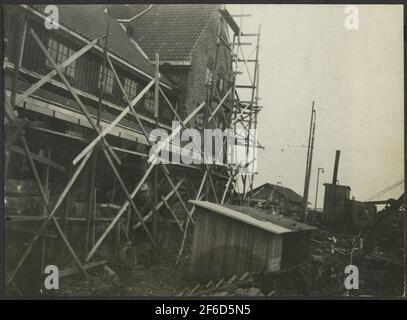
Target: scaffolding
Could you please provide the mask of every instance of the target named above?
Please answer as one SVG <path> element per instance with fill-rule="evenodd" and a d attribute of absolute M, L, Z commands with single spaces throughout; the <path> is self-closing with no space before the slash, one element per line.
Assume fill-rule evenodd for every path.
<path fill-rule="evenodd" d="M 239 201 L 242 204 L 250 205 L 251 200 L 255 173 L 256 175 L 257 148 L 263 148 L 257 141 L 256 135 L 258 114 L 262 108 L 259 104 L 259 71 L 260 65 L 259 61 L 260 39 L 261 25 L 259 25 L 257 33 L 245 33 L 242 31 L 243 19 L 251 15 L 243 13 L 243 5 L 239 14 L 231 14 L 225 9 L 221 10 L 222 20 L 229 25 L 232 32 L 231 43 L 224 39 L 219 34 L 220 43 L 227 46 L 231 53 L 231 67 L 233 76 L 231 97 L 232 99 L 232 115 L 229 128 L 233 129 L 235 136 L 242 138 L 243 143 L 239 143 L 245 148 L 245 163 L 237 163 L 231 175 L 227 184 L 227 190 L 235 194 L 235 201 Z M 243 100 L 239 97 L 243 95 L 249 99 Z M 245 42 L 247 39 L 254 39 L 254 42 Z M 238 25 L 234 18 L 240 19 Z M 245 53 L 243 47 L 248 48 Z"/>
<path fill-rule="evenodd" d="M 109 23 L 107 23 L 105 36 L 91 41 L 60 64 L 55 61 L 35 31 L 24 24 L 24 29 L 15 45 L 15 50 L 18 54 L 17 62 L 22 60 L 23 42 L 26 36 L 32 37 L 40 50 L 52 67 L 51 71 L 22 93 L 17 92 L 16 84 L 19 77 L 19 64 L 15 64 L 11 95 L 5 99 L 5 121 L 14 124 L 20 121 L 16 107 L 22 104 L 35 92 L 58 75 L 64 86 L 70 93 L 93 130 L 93 137 L 73 161 L 71 168 L 64 168 L 52 161 L 52 151 L 50 147 L 46 157 L 39 156 L 31 151 L 23 131 L 7 147 L 7 152 L 18 152 L 25 155 L 45 205 L 45 210 L 39 227 L 11 272 L 7 272 L 7 283 L 13 285 L 16 274 L 20 271 L 35 244 L 42 238 L 42 255 L 45 250 L 45 237 L 49 224 L 53 224 L 76 266 L 76 272 L 81 272 L 85 278 L 89 278 L 87 270 L 104 262 L 94 260 L 95 254 L 110 233 L 118 226 L 123 228 L 126 235 L 139 228 L 143 229 L 153 247 L 158 245 L 152 229 L 146 222 L 158 215 L 158 210 L 163 207 L 170 213 L 182 235 L 182 240 L 176 262 L 178 264 L 183 252 L 190 226 L 194 224 L 195 205 L 189 206 L 179 192 L 184 179 L 177 181 L 165 163 L 158 161 L 147 154 L 132 151 L 110 145 L 106 138 L 128 113 L 134 118 L 148 144 L 152 146 L 148 133 L 139 115 L 135 110 L 135 106 L 150 89 L 154 89 L 154 117 L 157 128 L 159 123 L 159 101 L 160 95 L 180 124 L 171 134 L 168 140 L 161 144 L 162 148 L 168 146 L 174 136 L 184 129 L 188 129 L 190 121 L 200 112 L 204 112 L 203 129 L 209 128 L 215 116 L 222 115 L 227 127 L 237 133 L 241 127 L 248 133 L 244 138 L 246 153 L 250 152 L 249 148 L 257 148 L 248 130 L 257 128 L 257 116 L 262 107 L 258 107 L 259 55 L 260 28 L 257 34 L 244 34 L 241 30 L 242 18 L 247 15 L 240 15 L 240 27 L 225 8 L 221 12 L 215 64 L 216 69 L 220 47 L 226 45 L 230 53 L 230 67 L 233 71 L 229 86 L 224 94 L 218 92 L 213 83 L 210 87 L 207 101 L 203 101 L 188 115 L 182 119 L 161 87 L 159 64 L 159 55 L 156 53 L 154 78 L 132 99 L 128 96 L 112 62 L 108 51 L 109 31 Z M 209 199 L 209 194 L 220 204 L 237 201 L 244 201 L 250 197 L 253 186 L 254 172 L 248 175 L 240 175 L 241 164 L 221 166 L 203 163 L 200 167 L 194 166 L 189 167 L 201 171 L 199 187 L 195 192 L 195 200 Z M 103 61 L 102 76 L 99 80 L 99 104 L 96 118 L 91 116 L 78 94 L 67 79 L 63 70 L 97 45 L 103 49 Z M 68 224 L 78 221 L 69 215 L 69 210 L 65 210 L 62 218 L 55 215 L 69 195 L 76 181 L 87 165 L 91 168 L 91 176 L 86 218 L 86 230 L 83 242 L 84 255 L 77 254 L 68 235 Z M 106 160 L 117 182 L 126 198 L 122 205 L 115 208 L 117 211 L 114 217 L 102 221 L 109 224 L 100 235 L 96 233 L 96 226 L 102 219 L 96 216 L 96 165 L 102 156 Z M 100 127 L 100 113 L 103 101 L 103 89 L 105 85 L 105 74 L 107 66 L 112 70 L 114 78 L 125 100 L 127 105 L 109 125 Z M 131 190 L 127 187 L 119 170 L 121 151 L 147 160 L 147 168 L 135 187 Z M 51 205 L 49 195 L 50 167 L 70 172 L 69 180 L 59 195 L 55 204 Z M 154 195 L 154 207 L 148 212 L 143 212 L 133 200 L 149 177 L 153 177 Z M 240 39 L 244 37 L 256 37 L 255 59 L 245 58 L 241 46 L 245 45 Z M 216 190 L 213 175 L 219 175 L 218 170 L 226 174 L 225 187 L 221 197 Z M 185 215 L 184 222 L 180 221 L 169 203 L 170 197 L 176 197 Z M 251 83 L 247 85 L 239 85 L 237 77 L 243 67 L 248 72 Z M 167 194 L 159 197 L 158 187 L 165 180 L 172 189 Z M 222 27 L 227 24 L 233 32 L 233 41 L 223 38 Z M 250 89 L 251 101 L 240 101 L 238 91 Z M 42 180 L 37 167 L 38 163 L 46 166 L 46 177 Z M 138 220 L 135 224 L 128 223 L 131 213 L 135 214 Z M 243 192 L 239 193 L 237 187 L 239 178 L 243 186 Z M 14 145 L 17 139 L 21 140 L 23 149 Z M 250 73 L 249 62 L 254 64 L 253 74 Z M 48 130 L 49 134 L 62 134 Z M 225 108 L 232 112 L 225 113 Z M 164 177 L 160 182 L 158 176 Z M 231 102 L 228 107 L 227 100 Z"/>

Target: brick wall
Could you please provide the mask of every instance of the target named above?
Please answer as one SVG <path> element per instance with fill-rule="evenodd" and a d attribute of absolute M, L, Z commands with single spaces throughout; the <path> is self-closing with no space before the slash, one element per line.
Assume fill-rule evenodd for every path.
<path fill-rule="evenodd" d="M 213 81 L 216 86 L 218 79 L 218 74 L 223 74 L 224 82 L 224 88 L 223 92 L 226 93 L 229 81 L 231 81 L 231 74 L 230 51 L 221 43 L 218 51 L 218 55 L 216 59 L 218 31 L 221 23 L 220 14 L 217 10 L 212 16 L 205 27 L 191 52 L 190 58 L 191 66 L 177 66 L 163 65 L 161 69 L 170 79 L 177 83 L 180 93 L 180 104 L 187 114 L 191 113 L 200 103 L 207 100 L 209 87 L 205 85 L 205 76 L 208 59 L 212 59 L 217 64 L 213 66 Z M 223 22 L 222 32 L 224 40 L 228 38 L 225 36 L 226 24 Z M 199 127 L 199 121 L 192 120 L 191 125 Z M 211 104 L 215 107 L 218 103 L 214 102 Z"/>
<path fill-rule="evenodd" d="M 213 68 L 214 79 L 213 80 L 215 85 L 218 80 L 217 76 L 220 72 L 224 74 L 225 84 L 224 86 L 227 87 L 227 83 L 231 79 L 230 72 L 230 51 L 223 45 L 221 43 L 218 51 L 217 60 L 216 58 L 217 42 L 219 26 L 221 24 L 220 13 L 216 10 L 194 47 L 191 53 L 191 68 L 189 72 L 185 97 L 185 103 L 188 114 L 198 105 L 203 101 L 206 101 L 208 92 L 208 88 L 205 84 L 205 75 L 208 59 L 211 57 L 216 64 Z M 227 38 L 224 34 L 222 38 Z M 225 23 L 222 27 L 226 28 Z"/>

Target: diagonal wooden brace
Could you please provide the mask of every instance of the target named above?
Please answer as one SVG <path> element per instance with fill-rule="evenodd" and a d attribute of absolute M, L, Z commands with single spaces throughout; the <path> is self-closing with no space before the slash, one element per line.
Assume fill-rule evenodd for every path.
<path fill-rule="evenodd" d="M 135 111 L 128 97 L 112 63 L 109 57 L 108 58 L 109 67 L 110 66 L 118 84 L 129 106 L 131 111 L 137 122 L 142 132 L 150 146 L 152 145 L 146 130 L 144 126 L 139 117 Z M 191 221 L 194 222 L 190 213 L 185 203 L 179 194 L 172 180 L 169 175 L 169 172 L 165 165 L 159 162 L 161 168 L 164 173 L 167 180 L 176 194 L 182 205 L 187 214 L 191 217 Z M 195 111 L 187 117 L 184 121 L 184 125 L 189 122 L 198 111 Z M 204 105 L 204 101 L 198 108 L 202 108 Z"/>
<path fill-rule="evenodd" d="M 11 275 L 10 279 L 12 280 L 23 264 L 25 260 L 31 251 L 34 245 L 39 238 L 44 232 L 48 223 L 52 218 L 55 214 L 57 210 L 60 206 L 73 185 L 80 173 L 83 169 L 86 163 L 90 157 L 91 153 L 89 153 L 82 161 L 75 171 L 67 185 L 65 187 L 58 199 L 53 209 L 49 213 L 47 217 L 43 222 L 33 238 L 28 245 L 26 250 L 22 255 Z"/>
<path fill-rule="evenodd" d="M 78 96 L 76 92 L 67 79 L 48 52 L 37 35 L 33 29 L 30 29 L 30 33 L 33 37 L 35 41 L 49 61 L 67 88 L 71 93 L 83 113 L 95 131 L 100 135 L 100 130 L 96 123 L 93 121 L 91 116 L 86 108 Z M 106 140 L 103 138 L 104 143 L 118 164 L 122 164 L 120 160 L 115 153 Z"/>
<path fill-rule="evenodd" d="M 128 195 L 128 200 L 126 200 L 115 217 L 97 241 L 86 257 L 86 261 L 89 261 L 96 251 L 108 234 L 126 211 L 130 203 L 133 209 L 135 210 L 139 218 L 141 223 L 149 236 L 153 244 L 156 244 L 144 222 L 143 218 L 135 206 L 132 200 L 139 190 L 151 172 L 154 166 L 152 163 L 144 175 L 131 194 Z M 117 172 L 116 178 L 117 177 L 121 184 L 121 179 Z M 105 154 L 109 161 L 109 156 L 106 152 Z M 116 175 L 116 171 L 114 169 L 115 173 Z M 108 162 L 111 163 L 111 160 Z M 126 194 L 127 188 L 125 192 Z"/>
<path fill-rule="evenodd" d="M 57 74 L 57 70 L 53 70 L 48 73 L 48 74 L 44 76 L 37 82 L 23 93 L 20 95 L 16 101 L 16 105 L 17 105 L 25 101 L 26 99 L 43 85 L 50 80 Z M 74 54 L 57 66 L 60 70 L 62 70 L 70 64 L 75 61 L 84 54 L 92 48 L 94 47 L 98 40 L 98 38 L 97 38 L 87 45 L 78 51 L 74 53 Z"/>
<path fill-rule="evenodd" d="M 154 85 L 154 80 L 152 80 L 133 100 L 128 107 L 125 108 L 116 119 L 109 124 L 88 146 L 81 151 L 79 155 L 74 158 L 73 163 L 74 165 L 83 158 L 85 154 L 87 154 L 90 150 L 94 148 L 99 141 L 105 136 L 124 118 L 130 110 L 130 108 L 135 106 L 142 98 L 147 91 Z"/>
<path fill-rule="evenodd" d="M 174 211 L 168 203 L 164 196 L 162 196 L 161 199 L 163 203 L 168 210 L 170 212 L 179 228 L 182 233 L 184 232 L 181 224 L 179 220 Z"/>
<path fill-rule="evenodd" d="M 152 210 L 150 210 L 143 218 L 144 222 L 151 218 L 153 214 L 159 210 L 164 204 L 161 200 Z M 175 191 L 173 190 L 172 190 L 163 198 L 167 201 L 174 195 Z M 135 230 L 141 226 L 141 225 L 140 221 L 132 226 L 132 229 Z M 176 185 L 175 187 L 176 191 L 180 187 L 184 180 L 182 179 Z"/>

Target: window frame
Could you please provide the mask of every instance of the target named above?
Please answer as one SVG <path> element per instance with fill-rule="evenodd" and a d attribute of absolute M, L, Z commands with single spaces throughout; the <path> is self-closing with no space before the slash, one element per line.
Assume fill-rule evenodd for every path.
<path fill-rule="evenodd" d="M 137 96 L 138 92 L 139 83 L 129 78 L 125 77 L 124 80 L 124 90 L 126 94 L 130 101 L 131 101 Z M 123 99 L 125 100 L 124 96 Z"/>
<path fill-rule="evenodd" d="M 50 55 L 53 59 L 58 66 L 62 63 L 75 53 L 75 50 L 71 48 L 65 44 L 49 36 L 47 50 Z M 75 78 L 76 70 L 76 65 L 77 59 L 65 67 L 63 71 L 64 75 L 68 77 L 71 81 Z M 54 69 L 53 68 L 48 58 L 46 58 L 45 64 L 48 69 Z M 52 50 L 49 49 L 52 48 Z"/>
<path fill-rule="evenodd" d="M 224 80 L 223 75 L 219 74 L 218 77 L 218 84 L 217 88 L 219 93 L 223 93 L 224 91 Z"/>
<path fill-rule="evenodd" d="M 144 111 L 149 113 L 154 114 L 154 92 L 150 89 L 144 94 L 143 105 L 143 109 Z M 149 105 L 147 105 L 147 102 L 149 102 Z"/>
<path fill-rule="evenodd" d="M 103 89 L 104 93 L 108 95 L 113 96 L 115 79 L 114 76 L 113 71 L 107 66 L 105 66 L 105 76 L 104 83 L 106 84 Z M 100 65 L 99 74 L 98 83 L 98 87 L 100 90 L 100 85 L 102 84 L 101 80 L 103 68 L 103 64 Z M 107 90 L 111 87 L 111 91 Z"/>
<path fill-rule="evenodd" d="M 205 85 L 208 85 L 209 86 L 213 84 L 213 73 L 212 68 L 211 70 L 209 66 L 206 67 L 205 76 Z"/>

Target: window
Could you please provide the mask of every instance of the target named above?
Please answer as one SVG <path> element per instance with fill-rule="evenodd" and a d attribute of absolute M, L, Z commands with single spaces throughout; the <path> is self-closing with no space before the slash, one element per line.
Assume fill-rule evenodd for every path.
<path fill-rule="evenodd" d="M 218 81 L 218 90 L 221 94 L 223 92 L 224 86 L 224 80 L 222 76 L 220 75 L 219 74 Z"/>
<path fill-rule="evenodd" d="M 212 85 L 213 81 L 213 59 L 211 58 L 209 58 L 207 64 L 205 74 L 205 85 Z"/>
<path fill-rule="evenodd" d="M 111 95 L 113 92 L 114 76 L 113 73 L 111 69 L 106 67 L 105 69 L 104 76 L 104 80 L 102 84 L 104 87 L 105 94 L 106 93 Z M 99 78 L 99 82 L 98 80 L 99 85 L 101 84 L 101 80 L 103 69 L 103 65 L 101 65 L 100 67 Z"/>
<path fill-rule="evenodd" d="M 150 90 L 146 92 L 144 96 L 144 110 L 151 113 L 154 113 L 154 94 L 152 90 Z"/>
<path fill-rule="evenodd" d="M 125 77 L 124 88 L 125 92 L 130 101 L 134 99 L 137 95 L 137 91 L 138 83 L 130 79 L 126 78 Z"/>
<path fill-rule="evenodd" d="M 49 38 L 48 45 L 48 51 L 51 56 L 56 63 L 58 65 L 65 61 L 68 58 L 72 55 L 73 55 L 75 51 L 71 49 L 59 42 L 51 38 Z M 76 65 L 76 59 L 75 61 L 71 63 L 65 68 L 64 73 L 71 78 L 74 78 Z M 52 68 L 52 67 L 51 63 L 50 63 L 47 58 L 46 63 L 47 66 Z"/>
<path fill-rule="evenodd" d="M 206 67 L 205 80 L 205 85 L 211 85 L 213 80 L 213 74 L 212 70 L 208 67 Z"/>

